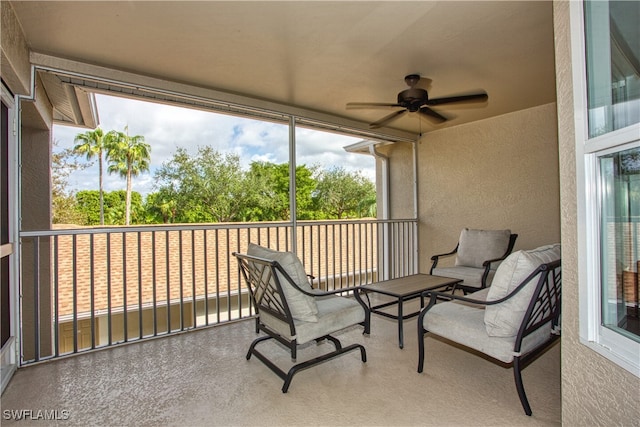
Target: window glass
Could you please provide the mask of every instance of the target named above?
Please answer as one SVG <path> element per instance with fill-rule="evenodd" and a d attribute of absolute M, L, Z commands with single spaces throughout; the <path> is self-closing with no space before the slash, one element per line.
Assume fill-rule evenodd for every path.
<path fill-rule="evenodd" d="M 602 308 L 602 325 L 635 340 L 640 342 L 639 313 L 639 289 L 638 268 L 640 264 L 640 148 L 634 148 L 599 157 L 601 184 L 601 220 Z"/>
<path fill-rule="evenodd" d="M 585 1 L 585 11 L 588 109 L 589 134 L 591 138 L 640 122 L 640 26 L 638 22 L 640 15 L 640 2 L 632 1 Z"/>

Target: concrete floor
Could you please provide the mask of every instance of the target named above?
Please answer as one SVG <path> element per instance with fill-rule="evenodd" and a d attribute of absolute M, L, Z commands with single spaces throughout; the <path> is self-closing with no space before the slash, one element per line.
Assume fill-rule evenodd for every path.
<path fill-rule="evenodd" d="M 282 381 L 257 359 L 245 360 L 245 354 L 255 335 L 253 321 L 244 321 L 179 335 L 137 343 L 19 369 L 1 397 L 2 426 L 43 426 L 318 426 L 541 426 L 560 425 L 560 345 L 555 346 L 524 370 L 524 382 L 533 412 L 532 418 L 524 415 L 515 388 L 512 371 L 431 337 L 426 338 L 425 373 L 416 373 L 417 349 L 415 318 L 405 321 L 405 349 L 398 349 L 396 322 L 373 314 L 371 336 L 363 336 L 360 328 L 353 328 L 338 335 L 344 343 L 360 342 L 367 348 L 368 362 L 363 364 L 357 351 L 296 374 L 287 395 L 281 392 Z M 289 354 L 276 343 L 268 342 L 260 347 L 286 367 L 291 364 Z M 329 349 L 330 343 L 306 345 L 298 354 L 299 362 Z M 32 410 L 27 420 L 11 420 L 11 410 Z M 57 411 L 58 421 L 38 420 L 39 411 Z"/>

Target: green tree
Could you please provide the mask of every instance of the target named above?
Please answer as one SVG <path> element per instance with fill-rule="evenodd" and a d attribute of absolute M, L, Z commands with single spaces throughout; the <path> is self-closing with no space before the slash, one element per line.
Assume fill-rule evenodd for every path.
<path fill-rule="evenodd" d="M 110 192 L 104 192 L 103 196 L 104 206 L 104 223 L 108 225 L 121 225 L 125 224 L 126 219 L 125 215 L 126 211 L 126 199 L 127 195 L 125 190 L 118 190 Z M 98 225 L 100 220 L 99 217 L 99 195 L 97 190 L 83 190 L 76 193 L 76 200 L 77 210 L 82 219 L 84 225 Z M 136 192 L 132 192 L 131 196 L 132 210 L 132 223 L 139 223 L 144 222 L 145 216 L 145 210 L 142 203 L 142 198 L 140 194 Z"/>
<path fill-rule="evenodd" d="M 141 173 L 149 170 L 149 165 L 151 146 L 145 142 L 143 135 L 129 136 L 127 125 L 123 132 L 110 131 L 106 136 L 107 142 L 107 155 L 110 163 L 108 169 L 109 173 L 117 173 L 122 177 L 126 179 L 126 195 L 125 218 L 125 225 L 129 225 L 131 221 L 131 208 L 132 178 L 137 176 Z"/>
<path fill-rule="evenodd" d="M 176 207 L 174 219 L 179 222 L 226 222 L 242 220 L 247 204 L 251 204 L 255 199 L 256 189 L 245 182 L 245 175 L 241 169 L 239 156 L 231 154 L 223 155 L 210 147 L 199 147 L 196 156 L 189 155 L 185 149 L 179 148 L 170 161 L 164 163 L 162 167 L 155 173 L 156 188 L 165 200 L 175 200 Z"/>
<path fill-rule="evenodd" d="M 344 219 L 350 217 L 361 217 L 369 212 L 371 205 L 375 205 L 375 186 L 372 182 L 362 175 L 361 171 L 353 172 L 347 172 L 343 167 L 336 167 L 319 173 L 318 182 L 314 198 L 316 202 L 316 206 L 330 218 Z"/>
<path fill-rule="evenodd" d="M 106 219 L 110 224 L 121 225 L 126 223 L 126 207 L 127 199 L 129 199 L 130 207 L 130 224 L 144 223 L 145 217 L 145 211 L 140 193 L 133 191 L 129 194 L 124 190 L 116 190 L 111 192 L 105 193 L 105 204 L 107 208 L 105 213 Z"/>
<path fill-rule="evenodd" d="M 145 223 L 173 223 L 176 217 L 177 203 L 175 199 L 171 197 L 171 195 L 162 191 L 158 191 L 147 195 L 144 206 L 146 218 Z"/>
<path fill-rule="evenodd" d="M 86 155 L 87 160 L 92 160 L 95 156 L 98 160 L 99 168 L 99 190 L 100 224 L 104 224 L 104 212 L 103 189 L 103 154 L 106 148 L 105 145 L 104 131 L 99 127 L 92 131 L 86 131 L 85 133 L 77 134 L 74 141 L 76 144 L 73 149 L 74 153 Z"/>
<path fill-rule="evenodd" d="M 82 225 L 93 225 L 104 224 L 104 217 L 105 219 L 104 211 L 109 209 L 103 205 L 103 211 L 100 210 L 100 196 L 99 191 L 93 190 L 84 190 L 76 193 L 76 208 L 82 219 Z M 104 202 L 104 193 L 103 195 L 103 204 Z"/>
<path fill-rule="evenodd" d="M 290 190 L 289 163 L 276 164 L 268 162 L 252 162 L 249 170 L 247 179 L 257 191 L 255 203 L 249 208 L 251 220 L 290 220 Z M 315 166 L 310 168 L 305 165 L 297 165 L 296 170 L 296 202 L 298 219 L 313 219 L 317 216 L 313 211 L 313 203 L 312 194 L 317 183 L 313 177 L 317 170 Z"/>
<path fill-rule="evenodd" d="M 91 163 L 82 163 L 77 161 L 74 150 L 68 148 L 61 151 L 53 151 L 52 156 L 52 222 L 55 224 L 71 224 L 84 225 L 82 217 L 77 210 L 75 195 L 67 189 L 69 175 L 74 171 L 81 170 L 91 165 Z M 53 141 L 54 148 L 58 145 L 58 141 Z"/>

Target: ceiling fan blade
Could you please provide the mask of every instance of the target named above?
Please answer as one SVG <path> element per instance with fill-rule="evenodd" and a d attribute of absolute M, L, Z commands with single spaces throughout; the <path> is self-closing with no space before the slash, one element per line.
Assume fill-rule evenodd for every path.
<path fill-rule="evenodd" d="M 347 103 L 346 106 L 347 109 L 368 109 L 383 108 L 396 107 L 400 107 L 400 105 L 396 103 L 367 103 L 353 102 L 351 103 Z"/>
<path fill-rule="evenodd" d="M 430 99 L 427 101 L 427 105 L 432 106 L 451 103 L 468 102 L 483 102 L 488 99 L 488 95 L 485 93 L 478 93 L 480 94 L 475 94 L 455 96 Z"/>
<path fill-rule="evenodd" d="M 435 121 L 439 123 L 443 122 L 447 120 L 447 118 L 436 112 L 428 107 L 421 107 L 419 111 L 420 113 L 433 121 Z"/>
<path fill-rule="evenodd" d="M 383 118 L 369 125 L 370 129 L 376 129 L 381 127 L 391 122 L 392 121 L 397 119 L 408 112 L 406 109 L 403 109 L 386 116 Z"/>

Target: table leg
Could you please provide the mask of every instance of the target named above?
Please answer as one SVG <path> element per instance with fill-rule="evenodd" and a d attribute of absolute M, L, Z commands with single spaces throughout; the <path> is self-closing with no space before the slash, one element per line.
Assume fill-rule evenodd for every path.
<path fill-rule="evenodd" d="M 398 306 L 398 321 L 399 343 L 399 348 L 402 349 L 404 345 L 403 340 L 403 299 L 399 297 Z"/>

